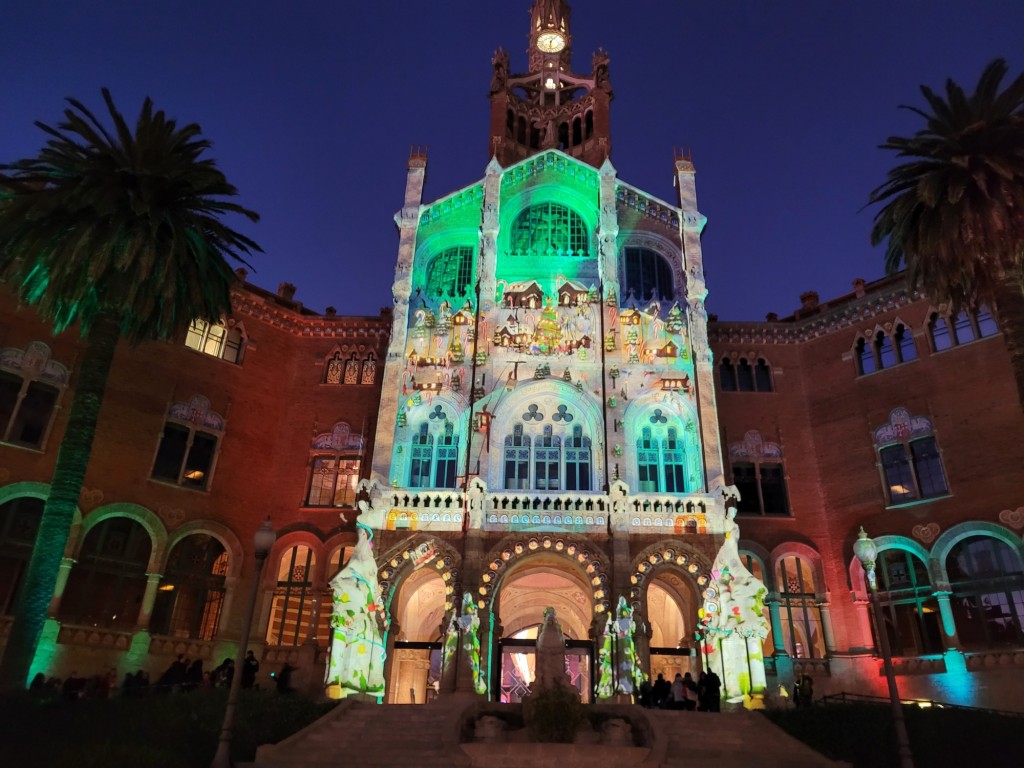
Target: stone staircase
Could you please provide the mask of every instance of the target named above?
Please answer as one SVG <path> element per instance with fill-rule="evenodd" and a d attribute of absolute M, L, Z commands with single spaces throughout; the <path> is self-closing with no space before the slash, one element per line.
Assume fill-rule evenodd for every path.
<path fill-rule="evenodd" d="M 467 768 L 472 765 L 570 768 L 593 765 L 595 748 L 609 757 L 616 749 L 591 745 L 478 744 L 474 748 L 474 761 L 459 745 L 462 719 L 472 703 L 454 698 L 423 705 L 379 705 L 367 702 L 345 701 L 323 718 L 279 744 L 261 746 L 250 768 L 286 768 L 294 765 L 312 768 Z M 629 761 L 638 768 L 686 768 L 690 766 L 725 768 L 837 768 L 846 764 L 833 762 L 791 737 L 758 713 L 743 711 L 713 713 L 649 710 L 631 706 L 621 708 L 632 718 L 646 718 L 653 737 L 649 752 L 637 762 Z M 522 761 L 514 756 L 522 751 Z"/>
<path fill-rule="evenodd" d="M 658 755 L 658 768 L 687 768 L 691 766 L 725 768 L 757 766 L 761 768 L 838 768 L 849 764 L 830 760 L 789 735 L 758 713 L 742 710 L 719 713 L 687 712 L 660 710 L 643 710 L 655 733 L 664 737 L 667 743 L 662 754 Z"/>
<path fill-rule="evenodd" d="M 436 702 L 424 705 L 404 704 L 379 705 L 375 703 L 345 701 L 312 725 L 276 745 L 264 745 L 258 749 L 253 768 L 283 768 L 290 766 L 365 768 L 451 768 L 469 763 L 458 748 L 458 726 L 465 702 Z"/>

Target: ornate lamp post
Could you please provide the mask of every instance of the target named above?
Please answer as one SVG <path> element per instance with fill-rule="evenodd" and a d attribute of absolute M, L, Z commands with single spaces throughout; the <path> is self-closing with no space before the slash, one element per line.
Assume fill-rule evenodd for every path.
<path fill-rule="evenodd" d="M 878 644 L 882 657 L 895 729 L 901 768 L 914 768 L 902 707 L 892 664 L 891 652 L 887 632 L 877 596 L 876 566 L 877 546 L 861 526 L 857 539 L 853 545 L 854 553 L 862 565 L 868 580 L 870 599 L 874 615 Z"/>
<path fill-rule="evenodd" d="M 271 528 L 269 516 L 254 535 L 255 571 L 248 603 L 246 616 L 235 661 L 234 671 L 216 753 L 211 764 L 211 768 L 232 768 L 233 764 L 230 754 L 230 749 L 233 732 L 233 723 L 242 674 L 259 587 L 261 574 L 266 560 L 276 540 L 276 532 Z"/>

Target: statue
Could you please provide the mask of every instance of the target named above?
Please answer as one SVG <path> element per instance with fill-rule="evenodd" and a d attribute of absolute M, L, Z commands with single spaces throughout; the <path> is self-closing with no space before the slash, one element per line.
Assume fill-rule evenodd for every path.
<path fill-rule="evenodd" d="M 530 693 L 535 693 L 539 690 L 552 687 L 570 687 L 570 681 L 565 668 L 565 644 L 564 637 L 560 624 L 556 618 L 554 608 L 546 607 L 543 613 L 543 623 L 537 637 L 534 681 Z"/>
<path fill-rule="evenodd" d="M 492 60 L 494 71 L 489 90 L 490 94 L 500 93 L 506 89 L 509 61 L 509 57 L 506 52 L 499 48 L 496 52 Z"/>
<path fill-rule="evenodd" d="M 744 635 L 765 638 L 768 633 L 768 625 L 763 613 L 766 588 L 745 566 L 739 555 L 739 526 L 735 523 L 736 508 L 734 499 L 739 499 L 739 491 L 733 486 L 727 486 L 725 492 L 732 503 L 726 509 L 725 539 L 714 561 L 712 574 L 718 585 L 718 610 L 712 612 L 712 625 L 718 632 L 727 634 L 742 629 Z"/>
<path fill-rule="evenodd" d="M 333 593 L 330 655 L 325 682 L 326 686 L 339 685 L 346 693 L 361 693 L 379 696 L 384 693 L 384 673 L 385 649 L 383 638 L 387 623 L 377 576 L 377 566 L 372 551 L 372 530 L 363 523 L 356 521 L 358 541 L 350 560 L 330 583 Z"/>

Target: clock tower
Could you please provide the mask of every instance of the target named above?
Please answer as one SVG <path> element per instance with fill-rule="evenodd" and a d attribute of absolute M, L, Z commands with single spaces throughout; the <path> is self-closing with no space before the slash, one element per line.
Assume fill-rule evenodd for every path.
<path fill-rule="evenodd" d="M 530 12 L 528 72 L 524 74 L 509 73 L 509 55 L 501 49 L 496 52 L 493 61 L 494 73 L 490 89 L 491 123 L 489 152 L 504 168 L 542 150 L 556 148 L 593 166 L 600 167 L 611 151 L 609 110 L 612 94 L 608 71 L 609 59 L 602 49 L 594 54 L 590 75 L 575 74 L 571 68 L 571 50 L 570 9 L 565 0 L 536 0 Z"/>

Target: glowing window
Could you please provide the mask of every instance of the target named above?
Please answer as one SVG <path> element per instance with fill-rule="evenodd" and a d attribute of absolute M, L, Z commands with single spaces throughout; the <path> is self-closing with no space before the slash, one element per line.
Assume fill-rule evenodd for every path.
<path fill-rule="evenodd" d="M 512 227 L 510 243 L 512 254 L 520 256 L 534 256 L 540 258 L 558 256 L 588 257 L 590 253 L 588 232 L 581 217 L 569 208 L 558 203 L 548 202 L 531 206 L 519 214 Z"/>
<path fill-rule="evenodd" d="M 208 355 L 236 364 L 240 362 L 243 344 L 243 337 L 241 331 L 236 327 L 229 329 L 221 324 L 213 324 L 201 319 L 194 319 L 191 324 L 186 335 L 185 344 L 190 348 Z"/>
<path fill-rule="evenodd" d="M 447 296 L 452 297 L 465 295 L 472 281 L 473 269 L 473 248 L 464 246 L 448 248 L 436 256 L 430 261 L 427 270 L 426 291 L 428 296 L 437 297 Z"/>
<path fill-rule="evenodd" d="M 278 566 L 277 582 L 272 603 L 266 639 L 268 644 L 297 646 L 303 643 L 310 632 L 316 633 L 316 627 L 312 626 L 312 619 L 315 606 L 315 596 L 313 588 L 313 570 L 317 561 L 313 551 L 306 545 L 296 545 L 282 553 Z"/>
<path fill-rule="evenodd" d="M 172 550 L 158 589 L 150 627 L 152 633 L 182 638 L 213 640 L 217 632 L 224 601 L 228 556 L 222 544 L 214 537 L 203 534 L 193 534 L 179 541 Z"/>

